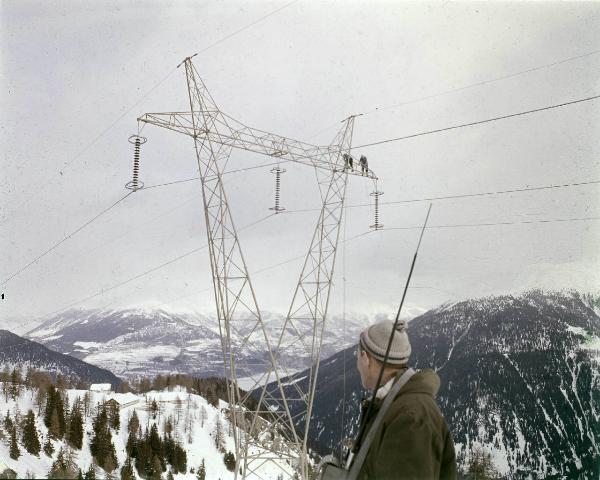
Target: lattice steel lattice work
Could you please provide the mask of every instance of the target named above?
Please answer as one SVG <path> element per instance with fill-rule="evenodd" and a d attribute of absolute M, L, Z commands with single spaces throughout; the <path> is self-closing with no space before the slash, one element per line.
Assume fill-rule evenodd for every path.
<path fill-rule="evenodd" d="M 316 146 L 249 127 L 219 110 L 192 63 L 190 57 L 182 62 L 185 68 L 190 106 L 190 112 L 147 113 L 137 120 L 189 135 L 194 142 L 201 181 L 210 260 L 226 375 L 229 380 L 229 397 L 236 450 L 236 475 L 240 470 L 243 477 L 262 477 L 263 465 L 274 462 L 287 477 L 294 470 L 304 479 L 308 479 L 307 437 L 319 363 L 321 344 L 327 313 L 348 175 L 362 175 L 344 168 L 342 154 L 350 152 L 354 120 L 353 116 L 343 121 L 343 128 L 330 146 Z M 288 313 L 281 329 L 270 335 L 260 311 L 228 203 L 222 175 L 233 147 L 315 167 L 322 201 L 322 208 Z M 310 359 L 310 379 L 306 392 L 298 386 L 293 396 L 285 393 L 282 379 L 292 373 L 290 359 L 285 356 L 286 349 L 300 341 Z M 240 391 L 237 380 L 241 378 L 250 379 L 252 384 L 248 392 Z M 292 402 L 302 402 L 301 414 L 291 415 L 289 407 Z M 276 388 L 267 389 L 268 382 L 275 382 Z M 370 170 L 367 177 L 375 181 L 376 177 Z"/>

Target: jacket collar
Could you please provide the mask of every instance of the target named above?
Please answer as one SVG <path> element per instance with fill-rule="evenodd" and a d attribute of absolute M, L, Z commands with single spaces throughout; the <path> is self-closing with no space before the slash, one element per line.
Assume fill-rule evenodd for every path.
<path fill-rule="evenodd" d="M 425 369 L 416 372 L 405 385 L 401 388 L 399 395 L 407 393 L 420 393 L 429 395 L 435 398 L 440 386 L 440 379 L 436 372 L 430 369 Z M 376 400 L 383 400 L 387 395 L 394 384 L 406 370 L 401 370 L 398 374 L 391 379 L 377 391 Z"/>

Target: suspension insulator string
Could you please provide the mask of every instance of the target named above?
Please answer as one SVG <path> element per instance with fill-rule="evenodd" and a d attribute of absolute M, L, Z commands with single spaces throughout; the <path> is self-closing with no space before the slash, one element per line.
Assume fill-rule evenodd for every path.
<path fill-rule="evenodd" d="M 286 170 L 281 168 L 278 166 L 271 170 L 271 173 L 275 174 L 275 203 L 274 207 L 270 207 L 269 210 L 273 210 L 276 214 L 285 210 L 285 208 L 281 207 L 280 204 L 281 177 L 282 174 L 286 172 Z"/>
<path fill-rule="evenodd" d="M 379 222 L 379 197 L 385 193 L 381 191 L 378 191 L 376 185 L 374 190 L 370 195 L 374 197 L 374 224 L 369 227 L 373 230 L 378 230 L 382 229 L 384 225 Z"/>
<path fill-rule="evenodd" d="M 135 191 L 143 187 L 143 183 L 139 179 L 140 157 L 140 150 L 142 144 L 146 143 L 147 139 L 138 135 L 131 135 L 128 140 L 128 142 L 134 145 L 134 154 L 133 169 L 132 180 L 125 185 L 126 188 Z"/>

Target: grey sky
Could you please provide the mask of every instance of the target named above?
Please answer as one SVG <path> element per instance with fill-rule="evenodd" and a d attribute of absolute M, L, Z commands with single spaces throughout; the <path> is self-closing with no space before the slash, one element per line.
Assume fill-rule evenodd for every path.
<path fill-rule="evenodd" d="M 356 119 L 354 141 L 356 145 L 545 106 L 600 94 L 600 53 L 471 88 L 418 101 L 429 96 L 599 50 L 600 3 L 483 3 L 319 2 L 298 1 L 196 56 L 195 65 L 221 109 L 251 126 L 317 144 L 328 144 L 348 114 L 372 112 Z M 0 181 L 0 278 L 7 277 L 126 193 L 123 186 L 131 177 L 132 149 L 126 138 L 137 130 L 135 119 L 143 113 L 188 109 L 184 72 L 174 68 L 183 59 L 281 7 L 288 2 L 41 2 L 3 1 L 2 8 L 2 174 Z M 599 115 L 600 99 L 525 116 L 361 149 L 379 176 L 383 202 L 600 179 Z M 1 318 L 38 317 L 90 296 L 206 243 L 199 182 L 190 182 L 136 193 L 2 287 Z M 600 289 L 598 246 L 600 223 L 594 220 L 476 227 L 432 228 L 426 232 L 408 301 L 413 314 L 448 300 L 518 291 L 529 287 Z M 395 311 L 419 232 L 415 229 L 377 232 L 348 242 L 340 250 L 331 310 L 342 311 L 343 269 L 346 277 L 346 311 L 368 313 Z M 585 186 L 434 202 L 430 226 L 590 217 L 600 217 L 598 184 Z M 213 304 L 206 249 L 138 280 L 76 305 L 80 307 L 155 305 L 212 312 Z M 252 272 L 305 254 L 317 217 L 317 212 L 281 214 L 241 232 L 242 246 Z M 148 185 L 193 177 L 197 174 L 193 146 L 187 137 L 147 125 L 142 153 L 141 179 Z M 274 178 L 267 168 L 229 175 L 226 182 L 238 228 L 268 215 L 273 202 Z M 297 260 L 254 276 L 261 308 L 285 312 L 302 260 Z M 286 164 L 281 203 L 290 210 L 319 207 L 313 172 L 306 167 Z M 382 221 L 386 227 L 420 226 L 428 203 L 417 202 L 382 206 Z M 365 232 L 373 222 L 371 207 L 347 209 L 346 238 Z M 347 204 L 369 203 L 373 185 L 359 178 L 350 178 Z M 232 155 L 229 169 L 272 162 L 270 158 L 238 151 Z"/>

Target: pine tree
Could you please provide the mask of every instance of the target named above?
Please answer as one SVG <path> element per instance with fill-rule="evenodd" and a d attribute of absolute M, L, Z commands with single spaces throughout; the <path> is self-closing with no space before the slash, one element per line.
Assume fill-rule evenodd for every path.
<path fill-rule="evenodd" d="M 18 446 L 16 431 L 16 429 L 14 426 L 11 428 L 10 435 L 10 458 L 17 460 L 20 456 L 21 455 L 20 450 Z"/>
<path fill-rule="evenodd" d="M 15 400 L 20 395 L 22 379 L 20 371 L 16 368 L 13 368 L 11 375 L 11 380 L 10 393 L 13 400 Z"/>
<path fill-rule="evenodd" d="M 204 428 L 204 424 L 205 420 L 207 420 L 208 417 L 206 409 L 203 404 L 200 409 L 200 414 L 201 428 Z"/>
<path fill-rule="evenodd" d="M 26 450 L 30 453 L 37 456 L 39 453 L 41 448 L 39 439 L 38 434 L 35 423 L 35 416 L 34 412 L 30 409 L 27 414 L 24 424 L 23 429 L 23 444 Z"/>
<path fill-rule="evenodd" d="M 205 461 L 203 457 L 202 460 L 201 464 L 198 469 L 197 474 L 197 479 L 200 480 L 206 480 L 206 472 Z"/>
<path fill-rule="evenodd" d="M 92 464 L 91 463 L 88 469 L 85 473 L 84 480 L 96 480 L 96 475 L 95 470 Z"/>
<path fill-rule="evenodd" d="M 171 470 L 170 469 L 167 475 L 167 480 L 174 480 L 173 474 Z"/>
<path fill-rule="evenodd" d="M 229 451 L 224 454 L 223 460 L 226 467 L 229 471 L 235 471 L 236 461 L 234 454 L 230 451 Z"/>
<path fill-rule="evenodd" d="M 43 450 L 46 455 L 50 457 L 52 457 L 52 456 L 54 452 L 54 447 L 50 439 L 50 437 L 49 436 L 46 440 L 45 444 L 44 442 Z"/>
<path fill-rule="evenodd" d="M 78 468 L 73 460 L 71 453 L 61 448 L 55 461 L 52 465 L 47 477 L 50 479 L 73 479 L 77 477 L 77 472 Z"/>
<path fill-rule="evenodd" d="M 218 414 L 216 416 L 215 426 L 213 432 L 213 440 L 216 448 L 221 452 L 224 448 L 224 435 L 222 423 Z"/>
<path fill-rule="evenodd" d="M 129 457 L 123 466 L 120 471 L 120 479 L 123 480 L 135 480 L 135 476 L 131 462 L 132 461 Z"/>
<path fill-rule="evenodd" d="M 69 445 L 76 449 L 81 450 L 83 443 L 83 435 L 84 431 L 83 420 L 81 412 L 80 402 L 76 401 L 73 405 L 69 420 L 68 437 L 68 441 Z"/>
<path fill-rule="evenodd" d="M 80 469 L 79 467 L 78 472 L 77 480 L 84 480 L 84 479 L 81 468 Z"/>
<path fill-rule="evenodd" d="M 139 418 L 137 415 L 136 410 L 133 410 L 133 412 L 129 420 L 128 425 L 128 430 L 130 434 L 132 434 L 136 435 L 140 425 Z"/>
<path fill-rule="evenodd" d="M 118 465 L 115 449 L 108 424 L 106 409 L 102 408 L 96 417 L 93 422 L 93 435 L 90 444 L 90 451 L 97 464 L 107 472 L 114 470 Z"/>
<path fill-rule="evenodd" d="M 44 423 L 47 428 L 50 428 L 52 414 L 54 410 L 55 388 L 53 385 L 50 385 L 46 396 L 46 403 L 44 417 Z"/>
<path fill-rule="evenodd" d="M 6 415 L 4 419 L 4 427 L 7 432 L 10 432 L 12 429 L 14 425 L 12 420 L 10 416 L 10 410 L 7 410 Z"/>

